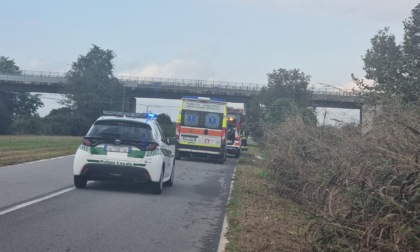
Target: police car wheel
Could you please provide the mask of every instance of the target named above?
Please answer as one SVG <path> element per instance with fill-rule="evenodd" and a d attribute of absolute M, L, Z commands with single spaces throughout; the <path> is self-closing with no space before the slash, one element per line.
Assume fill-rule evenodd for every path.
<path fill-rule="evenodd" d="M 153 194 L 161 194 L 163 189 L 163 169 L 161 172 L 160 178 L 158 182 L 151 182 L 151 190 Z"/>
<path fill-rule="evenodd" d="M 239 158 L 241 153 L 241 150 L 239 149 L 238 148 L 235 154 L 235 158 Z"/>
<path fill-rule="evenodd" d="M 174 161 L 172 169 L 171 176 L 169 180 L 165 182 L 164 183 L 165 186 L 169 186 L 169 187 L 173 185 L 174 181 L 175 165 L 175 161 Z"/>
<path fill-rule="evenodd" d="M 76 188 L 85 188 L 87 184 L 87 179 L 85 177 L 77 175 L 74 175 L 74 184 Z"/>

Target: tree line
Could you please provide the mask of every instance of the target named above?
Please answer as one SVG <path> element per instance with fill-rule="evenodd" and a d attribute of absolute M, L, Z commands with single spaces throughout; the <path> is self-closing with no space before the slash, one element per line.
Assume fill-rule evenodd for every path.
<path fill-rule="evenodd" d="M 94 44 L 87 54 L 79 56 L 76 62 L 72 62 L 71 69 L 65 74 L 69 84 L 63 87 L 59 91 L 64 97 L 59 103 L 64 106 L 58 109 L 54 109 L 42 119 L 36 110 L 44 106 L 40 98 L 40 94 L 23 93 L 0 90 L 0 134 L 32 134 L 55 135 L 84 135 L 95 120 L 100 116 L 104 110 L 127 111 L 128 104 L 123 103 L 123 88 L 119 80 L 115 77 L 113 72 L 114 68 L 112 61 L 116 54 L 111 50 L 105 50 Z M 0 73 L 15 74 L 22 74 L 20 69 L 13 60 L 1 55 L 0 60 Z M 164 114 L 159 114 L 157 119 L 162 125 L 168 136 L 174 136 L 175 132 L 173 123 L 168 115 Z"/>
<path fill-rule="evenodd" d="M 103 110 L 127 110 L 128 104 L 123 103 L 123 89 L 121 84 L 114 74 L 114 66 L 112 61 L 116 56 L 112 50 L 103 49 L 94 44 L 86 55 L 80 55 L 76 61 L 71 64 L 71 69 L 65 74 L 69 84 L 60 90 L 64 97 L 60 102 L 64 107 L 52 110 L 45 118 L 40 118 L 37 109 L 44 106 L 38 94 L 10 92 L 0 89 L 0 134 L 43 134 L 66 135 L 83 135 L 88 129 L 94 120 L 101 115 Z M 372 46 L 362 58 L 364 62 L 365 78 L 373 80 L 373 84 L 369 85 L 353 74 L 351 75 L 358 86 L 357 92 L 365 94 L 372 94 L 390 97 L 395 96 L 401 97 L 405 102 L 417 102 L 420 92 L 420 4 L 412 10 L 412 15 L 409 19 L 404 21 L 404 42 L 397 46 L 395 37 L 387 26 L 381 30 L 371 39 Z M 316 111 L 311 107 L 312 91 L 309 85 L 311 76 L 306 74 L 299 69 L 290 69 L 278 68 L 267 74 L 267 86 L 263 87 L 260 93 L 250 99 L 247 110 L 247 127 L 257 136 L 262 134 L 260 124 L 265 123 L 278 124 L 283 122 L 291 116 L 301 116 L 307 124 L 316 124 Z M 4 56 L 0 56 L 0 73 L 21 74 L 20 68 L 15 64 L 14 60 Z"/>

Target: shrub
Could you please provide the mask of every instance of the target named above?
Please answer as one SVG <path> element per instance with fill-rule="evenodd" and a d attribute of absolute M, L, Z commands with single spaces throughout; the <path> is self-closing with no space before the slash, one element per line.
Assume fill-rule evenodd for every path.
<path fill-rule="evenodd" d="M 283 192 L 290 193 L 307 207 L 310 217 L 306 231 L 308 245 L 317 250 L 330 251 L 346 250 L 363 251 L 414 251 L 420 247 L 420 178 L 419 174 L 420 170 L 419 158 L 420 154 L 420 106 L 403 104 L 396 101 L 382 105 L 382 112 L 376 115 L 373 129 L 366 134 L 361 134 L 359 127 L 349 126 L 340 128 L 328 127 L 318 127 L 306 124 L 299 118 L 291 118 L 279 126 L 266 128 L 263 140 L 268 156 L 268 165 L 276 176 L 279 189 Z"/>

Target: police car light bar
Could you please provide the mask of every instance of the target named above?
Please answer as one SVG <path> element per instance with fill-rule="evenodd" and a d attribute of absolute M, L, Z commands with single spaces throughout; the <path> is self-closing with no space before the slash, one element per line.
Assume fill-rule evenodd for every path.
<path fill-rule="evenodd" d="M 157 118 L 157 115 L 153 113 L 149 112 L 148 113 L 147 111 L 146 116 L 148 119 L 152 119 Z"/>
<path fill-rule="evenodd" d="M 147 114 L 145 113 L 136 113 L 130 112 L 112 111 L 105 111 L 104 109 L 103 113 L 104 115 L 109 116 L 117 116 L 124 117 L 141 118 L 149 118 Z"/>

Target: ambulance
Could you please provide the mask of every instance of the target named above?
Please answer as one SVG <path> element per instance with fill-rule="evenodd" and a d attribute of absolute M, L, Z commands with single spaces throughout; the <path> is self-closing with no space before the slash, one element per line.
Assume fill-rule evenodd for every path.
<path fill-rule="evenodd" d="M 227 104 L 224 100 L 216 98 L 192 96 L 185 96 L 182 98 L 176 126 L 176 136 L 178 143 L 175 153 L 175 158 L 179 159 L 182 157 L 200 157 L 216 159 L 218 163 L 223 163 L 226 159 L 227 116 Z"/>

